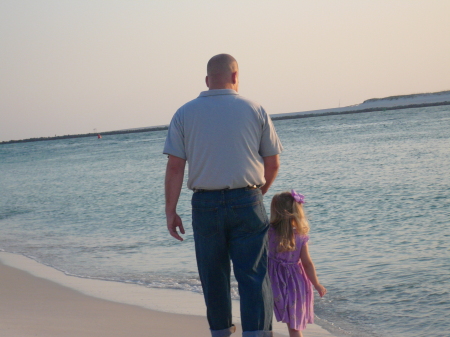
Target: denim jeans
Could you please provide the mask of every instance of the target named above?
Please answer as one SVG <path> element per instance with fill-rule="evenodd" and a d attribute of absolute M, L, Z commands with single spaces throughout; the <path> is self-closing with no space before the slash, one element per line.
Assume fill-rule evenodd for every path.
<path fill-rule="evenodd" d="M 272 292 L 267 270 L 267 232 L 269 223 L 262 199 L 260 188 L 252 189 L 243 188 L 213 191 L 199 191 L 194 193 L 192 199 L 192 217 L 197 263 L 207 309 L 207 317 L 211 331 L 213 337 L 228 337 L 233 331 L 230 288 L 230 278 L 231 260 L 233 264 L 234 274 L 238 283 L 240 299 L 241 320 L 244 337 L 267 337 L 272 336 L 272 327 L 273 305 Z"/>

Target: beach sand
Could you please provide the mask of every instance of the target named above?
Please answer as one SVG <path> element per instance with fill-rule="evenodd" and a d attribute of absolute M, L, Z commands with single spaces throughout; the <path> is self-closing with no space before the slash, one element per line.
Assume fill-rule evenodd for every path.
<path fill-rule="evenodd" d="M 210 336 L 201 295 L 180 291 L 170 291 L 114 282 L 86 279 L 70 276 L 22 256 L 0 252 L 0 337 L 26 337 L 31 336 L 54 337 L 88 336 L 86 337 L 145 336 L 171 337 L 175 336 L 194 337 L 206 337 Z M 316 325 L 310 325 L 304 333 L 304 337 L 330 337 L 330 334 Z M 281 337 L 286 335 L 284 324 L 276 323 L 274 327 L 275 337 Z M 175 301 L 180 313 L 164 312 L 167 308 L 164 303 Z M 241 326 L 237 324 L 237 332 L 232 336 L 241 336 Z M 156 307 L 162 310 L 151 310 Z"/>
<path fill-rule="evenodd" d="M 209 336 L 207 322 L 202 317 L 164 313 L 129 305 L 117 303 L 91 297 L 44 279 L 34 277 L 27 273 L 4 265 L 0 265 L 0 336 L 17 337 L 40 336 L 52 337 L 87 336 L 95 337 L 118 336 Z"/>

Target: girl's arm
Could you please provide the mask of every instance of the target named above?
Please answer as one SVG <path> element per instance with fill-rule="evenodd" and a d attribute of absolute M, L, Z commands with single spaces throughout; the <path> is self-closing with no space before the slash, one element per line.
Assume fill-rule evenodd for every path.
<path fill-rule="evenodd" d="M 326 288 L 320 284 L 317 276 L 314 264 L 309 254 L 308 246 L 307 242 L 302 246 L 300 254 L 300 259 L 303 265 L 305 271 L 309 279 L 322 298 L 327 292 Z"/>

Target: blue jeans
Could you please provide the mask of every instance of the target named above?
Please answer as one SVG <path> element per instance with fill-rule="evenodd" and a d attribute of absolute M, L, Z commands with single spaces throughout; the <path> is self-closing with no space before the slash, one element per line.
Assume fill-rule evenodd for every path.
<path fill-rule="evenodd" d="M 267 232 L 269 223 L 262 199 L 260 188 L 252 189 L 242 188 L 213 191 L 199 191 L 194 193 L 192 199 L 192 217 L 197 263 L 207 309 L 207 317 L 211 331 L 212 337 L 223 337 L 230 336 L 234 329 L 232 322 L 232 317 L 230 287 L 230 258 L 233 263 L 234 274 L 238 283 L 240 298 L 241 321 L 244 337 L 268 337 L 272 335 L 273 297 L 267 270 Z"/>

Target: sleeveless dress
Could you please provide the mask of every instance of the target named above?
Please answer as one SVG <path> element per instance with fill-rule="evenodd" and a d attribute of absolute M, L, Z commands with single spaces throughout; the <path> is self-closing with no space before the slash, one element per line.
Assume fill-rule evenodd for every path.
<path fill-rule="evenodd" d="M 300 255 L 301 247 L 309 240 L 309 236 L 305 235 L 295 235 L 296 243 L 296 251 L 277 253 L 277 246 L 278 244 L 275 231 L 271 226 L 268 232 L 269 240 L 269 250 L 268 269 L 273 291 L 275 316 L 277 320 L 288 324 L 290 328 L 298 330 L 304 330 L 307 324 L 312 324 L 314 320 L 314 301 L 312 284 L 308 278 L 300 261 Z"/>

